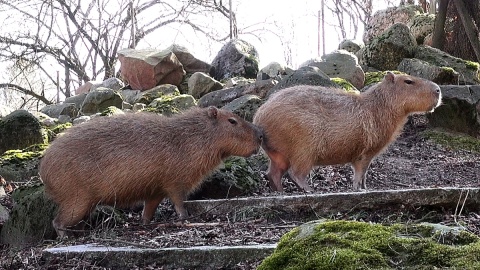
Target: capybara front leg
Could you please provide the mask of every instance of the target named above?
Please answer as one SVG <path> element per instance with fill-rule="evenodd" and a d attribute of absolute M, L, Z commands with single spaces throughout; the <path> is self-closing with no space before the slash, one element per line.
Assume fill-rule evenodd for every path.
<path fill-rule="evenodd" d="M 351 164 L 354 171 L 353 187 L 355 190 L 364 189 L 366 190 L 366 174 L 372 159 L 371 157 L 361 157 Z"/>
<path fill-rule="evenodd" d="M 145 224 L 149 224 L 153 218 L 153 217 L 158 206 L 163 200 L 165 196 L 161 196 L 153 199 L 147 200 L 144 203 L 144 207 L 142 213 L 142 223 Z"/>
<path fill-rule="evenodd" d="M 73 203 L 68 205 L 70 207 L 64 207 L 60 206 L 56 216 L 52 222 L 52 224 L 59 238 L 64 238 L 68 237 L 68 227 L 71 227 L 79 223 L 86 215 L 90 211 L 91 206 L 88 205 L 76 204 Z"/>
<path fill-rule="evenodd" d="M 313 190 L 308 184 L 307 181 L 307 177 L 309 173 L 309 171 L 306 171 L 298 169 L 293 169 L 289 170 L 289 174 L 292 179 L 297 186 L 298 187 L 306 192 L 309 192 Z"/>
<path fill-rule="evenodd" d="M 274 191 L 282 192 L 283 190 L 281 179 L 286 171 L 287 171 L 290 165 L 287 159 L 282 155 L 277 152 L 271 151 L 267 153 L 270 159 L 269 167 L 267 173 L 267 179 L 268 177 L 270 187 Z"/>

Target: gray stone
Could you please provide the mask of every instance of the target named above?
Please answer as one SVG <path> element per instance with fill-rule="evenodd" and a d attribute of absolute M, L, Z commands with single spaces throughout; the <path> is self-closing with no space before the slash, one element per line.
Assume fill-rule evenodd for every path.
<path fill-rule="evenodd" d="M 242 77 L 232 77 L 234 78 L 230 78 L 225 81 L 225 85 L 224 88 L 230 88 L 238 86 L 245 86 L 250 84 L 255 83 L 256 80 L 254 79 L 249 79 Z"/>
<path fill-rule="evenodd" d="M 416 42 L 409 29 L 405 24 L 399 23 L 395 24 L 382 34 L 371 41 L 362 51 L 362 55 L 360 58 L 360 64 L 368 66 L 380 70 L 395 70 L 404 58 L 412 58 L 414 54 L 414 50 L 416 46 Z"/>
<path fill-rule="evenodd" d="M 46 144 L 42 145 L 37 145 L 33 146 L 20 150 L 10 150 L 5 152 L 0 158 L 0 175 L 7 181 L 11 182 L 20 183 L 29 181 L 32 176 L 36 176 L 38 173 L 38 165 L 44 149 L 46 148 Z"/>
<path fill-rule="evenodd" d="M 116 107 L 122 109 L 123 101 L 121 95 L 116 91 L 106 88 L 97 88 L 95 91 L 89 92 L 84 101 L 81 107 L 81 113 L 85 115 L 89 115 L 97 113 L 102 111 L 111 106 L 115 106 Z"/>
<path fill-rule="evenodd" d="M 64 124 L 70 122 L 72 122 L 72 117 L 71 117 L 67 115 L 60 115 L 59 114 L 58 121 L 60 124 Z"/>
<path fill-rule="evenodd" d="M 135 112 L 143 111 L 147 106 L 146 104 L 140 103 L 137 103 L 133 104 L 132 110 Z"/>
<path fill-rule="evenodd" d="M 431 34 L 433 33 L 434 26 L 435 20 L 435 16 L 434 14 L 422 13 L 423 14 L 418 14 L 413 17 L 407 24 L 412 34 L 416 40 L 417 44 L 423 44 L 426 37 Z"/>
<path fill-rule="evenodd" d="M 194 97 L 190 95 L 182 94 L 183 95 L 171 96 L 166 96 L 154 99 L 147 107 L 147 109 L 151 109 L 157 113 L 160 113 L 167 116 L 186 110 L 192 107 L 197 105 Z"/>
<path fill-rule="evenodd" d="M 65 102 L 63 103 L 44 106 L 40 111 L 51 117 L 56 118 L 57 118 L 61 115 L 66 115 L 72 118 L 77 117 L 79 112 L 79 108 L 77 107 L 75 103 L 67 103 Z"/>
<path fill-rule="evenodd" d="M 73 125 L 77 125 L 88 121 L 92 119 L 91 118 L 90 116 L 81 116 L 79 117 L 74 119 L 72 122 Z"/>
<path fill-rule="evenodd" d="M 253 117 L 258 108 L 262 105 L 262 100 L 259 96 L 247 94 L 240 97 L 226 104 L 223 108 L 224 109 L 231 111 L 249 122 L 253 122 Z"/>
<path fill-rule="evenodd" d="M 111 89 L 115 91 L 119 91 L 121 89 L 125 86 L 123 82 L 117 78 L 111 77 L 102 82 L 98 84 L 93 84 L 91 88 L 90 87 L 90 92 L 95 90 L 101 87 Z"/>
<path fill-rule="evenodd" d="M 341 41 L 338 47 L 339 50 L 345 50 L 349 52 L 354 54 L 356 53 L 366 45 L 361 41 L 354 40 L 350 39 L 346 39 L 342 41 Z"/>
<path fill-rule="evenodd" d="M 64 103 L 71 103 L 75 104 L 76 108 L 79 110 L 81 109 L 81 105 L 82 105 L 88 93 L 81 93 L 83 94 L 78 94 L 74 96 L 69 97 L 65 99 Z"/>
<path fill-rule="evenodd" d="M 177 44 L 174 44 L 169 47 L 166 50 L 173 52 L 181 63 L 186 73 L 193 73 L 198 72 L 209 73 L 211 68 L 211 65 L 194 57 L 189 51 L 188 49 L 184 47 Z"/>
<path fill-rule="evenodd" d="M 212 62 L 212 68 L 210 75 L 217 80 L 221 81 L 222 80 L 237 76 L 241 76 L 247 78 L 256 78 L 259 69 L 258 65 L 259 61 L 258 51 L 252 45 L 245 41 L 238 39 L 230 41 L 224 45 Z"/>
<path fill-rule="evenodd" d="M 123 89 L 125 90 L 120 90 L 119 92 L 122 97 L 122 99 L 126 102 L 130 104 L 134 104 L 137 98 L 142 91 L 138 90 L 137 90 Z"/>
<path fill-rule="evenodd" d="M 25 110 L 16 110 L 0 120 L 0 153 L 13 149 L 22 149 L 35 144 L 43 144 L 48 142 L 48 137 L 46 132 L 37 118 L 29 112 Z"/>
<path fill-rule="evenodd" d="M 420 45 L 422 46 L 417 46 L 414 50 L 414 57 L 421 60 L 425 61 L 433 65 L 440 67 L 445 67 L 452 68 L 459 73 L 459 84 L 469 85 L 480 84 L 480 68 L 478 64 L 455 57 L 435 48 L 428 46 Z"/>
<path fill-rule="evenodd" d="M 427 79 L 439 84 L 443 85 L 448 84 L 454 84 L 458 83 L 459 78 L 459 74 L 454 70 L 450 68 L 436 66 L 422 60 L 417 59 L 413 58 L 404 58 L 396 70 L 406 73 L 410 75 L 419 77 Z"/>
<path fill-rule="evenodd" d="M 300 67 L 307 66 L 313 66 L 317 67 L 324 73 L 331 78 L 341 78 L 346 80 L 352 84 L 355 88 L 359 89 L 363 88 L 365 79 L 365 75 L 362 69 L 358 63 L 357 57 L 353 54 L 347 51 L 343 50 L 338 50 L 331 53 L 322 56 L 321 58 L 311 59 L 300 65 Z"/>
<path fill-rule="evenodd" d="M 297 85 L 312 85 L 323 86 L 328 87 L 341 88 L 339 85 L 331 81 L 329 77 L 318 68 L 316 67 L 306 66 L 300 68 L 296 70 L 291 74 L 287 76 L 283 79 L 277 84 L 268 92 L 267 97 L 276 92 L 282 89 Z"/>
<path fill-rule="evenodd" d="M 290 68 L 277 62 L 271 62 L 260 70 L 257 75 L 257 80 L 264 80 L 271 79 L 280 80 L 285 76 L 293 73 L 293 69 Z"/>
<path fill-rule="evenodd" d="M 205 73 L 201 72 L 197 72 L 193 74 L 192 75 L 188 81 L 188 93 L 197 99 L 201 98 L 204 95 L 210 92 L 222 89 L 223 85 L 222 84 Z"/>
<path fill-rule="evenodd" d="M 441 127 L 459 132 L 465 133 L 480 139 L 480 85 L 465 86 L 455 85 L 449 85 L 447 86 L 441 86 L 442 92 L 442 105 L 435 109 L 433 113 L 427 115 L 429 120 L 429 124 L 435 127 Z"/>
<path fill-rule="evenodd" d="M 166 96 L 176 96 L 180 95 L 180 93 L 177 86 L 170 84 L 162 84 L 151 89 L 138 93 L 131 103 L 131 104 L 140 103 L 149 104 L 154 100 L 161 97 Z"/>

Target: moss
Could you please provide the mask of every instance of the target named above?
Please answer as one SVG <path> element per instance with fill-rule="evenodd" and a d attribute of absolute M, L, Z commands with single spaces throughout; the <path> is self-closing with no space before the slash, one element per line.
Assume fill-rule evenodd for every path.
<path fill-rule="evenodd" d="M 353 221 L 328 221 L 326 222 L 307 224 L 290 232 L 283 236 L 275 252 L 264 260 L 258 269 L 394 269 L 417 268 L 421 265 L 423 269 L 431 269 L 448 267 L 474 269 L 480 265 L 480 242 L 478 237 L 468 232 L 463 232 L 470 240 L 466 245 L 454 241 L 450 244 L 444 244 L 436 237 L 435 230 L 429 225 L 404 225 L 400 224 L 389 226 Z M 309 233 L 301 233 L 306 227 Z"/>
<path fill-rule="evenodd" d="M 366 72 L 365 75 L 365 86 L 380 82 L 384 77 L 386 75 L 387 71 L 380 71 L 376 72 Z M 397 74 L 405 74 L 405 73 L 398 71 L 391 71 L 392 73 Z"/>
<path fill-rule="evenodd" d="M 359 93 L 359 92 L 351 83 L 346 80 L 342 78 L 338 78 L 338 77 L 336 78 L 331 78 L 330 80 L 335 83 L 339 85 L 347 92 L 355 93 Z"/>
<path fill-rule="evenodd" d="M 465 65 L 467 69 L 478 70 L 480 69 L 480 64 L 477 62 L 469 61 L 465 61 Z"/>
<path fill-rule="evenodd" d="M 54 126 L 48 127 L 46 127 L 46 131 L 48 136 L 48 142 L 50 142 L 59 134 L 63 132 L 69 128 L 73 126 L 72 123 L 68 122 L 63 124 L 58 124 Z"/>
<path fill-rule="evenodd" d="M 480 153 L 480 140 L 470 136 L 462 134 L 446 132 L 436 129 L 434 130 L 427 130 L 422 133 L 424 137 L 437 143 L 445 146 L 455 150 L 466 150 Z"/>
<path fill-rule="evenodd" d="M 153 112 L 161 114 L 168 116 L 178 113 L 191 107 L 196 106 L 196 100 L 190 95 L 183 94 L 181 95 L 167 95 L 156 99 L 152 101 L 145 110 L 149 112 Z"/>
<path fill-rule="evenodd" d="M 22 161 L 29 160 L 33 158 L 41 157 L 42 156 L 44 151 L 48 146 L 48 144 L 37 144 L 28 147 L 22 150 L 9 150 L 4 153 L 0 158 L 0 164 L 3 164 L 4 162 L 15 163 L 21 163 Z"/>
<path fill-rule="evenodd" d="M 110 106 L 108 107 L 102 111 L 100 115 L 103 116 L 110 116 L 118 114 L 123 114 L 123 111 L 120 109 L 114 106 Z"/>

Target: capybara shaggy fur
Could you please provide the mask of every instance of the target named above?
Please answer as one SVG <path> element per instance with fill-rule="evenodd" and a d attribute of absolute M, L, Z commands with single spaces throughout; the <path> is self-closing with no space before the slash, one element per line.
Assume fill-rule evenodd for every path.
<path fill-rule="evenodd" d="M 232 155 L 247 157 L 259 150 L 262 137 L 260 129 L 230 112 L 212 107 L 206 108 L 195 108 L 171 117 L 167 117 L 148 113 L 130 114 L 108 117 L 100 117 L 73 127 L 53 141 L 45 152 L 40 165 L 39 173 L 45 185 L 45 193 L 58 204 L 59 208 L 53 224 L 60 237 L 66 236 L 65 230 L 81 221 L 97 204 L 103 204 L 117 206 L 128 206 L 143 201 L 144 205 L 142 216 L 143 223 L 150 222 L 159 203 L 165 198 L 170 198 L 180 218 L 185 218 L 187 213 L 184 207 L 184 201 L 189 193 L 198 187 L 205 176 L 219 165 L 222 160 Z"/>
<path fill-rule="evenodd" d="M 272 96 L 259 108 L 252 121 L 263 130 L 265 138 L 262 147 L 270 159 L 267 175 L 271 188 L 276 191 L 283 191 L 281 178 L 287 171 L 298 187 L 308 191 L 312 190 L 305 181 L 309 173 L 314 166 L 350 163 L 354 172 L 353 189 L 366 189 L 365 176 L 372 159 L 396 139 L 410 114 L 431 111 L 441 103 L 441 94 L 439 86 L 430 81 L 407 75 L 398 75 L 388 72 L 382 81 L 360 94 L 350 93 L 340 90 L 314 86 L 294 86 L 280 91 Z"/>

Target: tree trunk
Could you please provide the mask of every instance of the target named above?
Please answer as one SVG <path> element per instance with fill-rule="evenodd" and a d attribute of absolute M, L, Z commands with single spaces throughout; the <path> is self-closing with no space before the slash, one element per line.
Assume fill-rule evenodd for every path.
<path fill-rule="evenodd" d="M 480 62 L 480 42 L 478 33 L 478 29 L 475 24 L 472 17 L 471 17 L 469 12 L 467 9 L 463 0 L 454 0 L 454 3 L 460 18 L 465 29 L 465 31 L 471 44 L 476 56 L 478 62 L 479 60 Z"/>
<path fill-rule="evenodd" d="M 445 42 L 445 25 L 447 10 L 449 0 L 439 0 L 439 4 L 437 16 L 436 15 L 434 30 L 432 40 L 432 47 L 437 48 L 441 50 L 443 50 L 443 49 Z"/>

